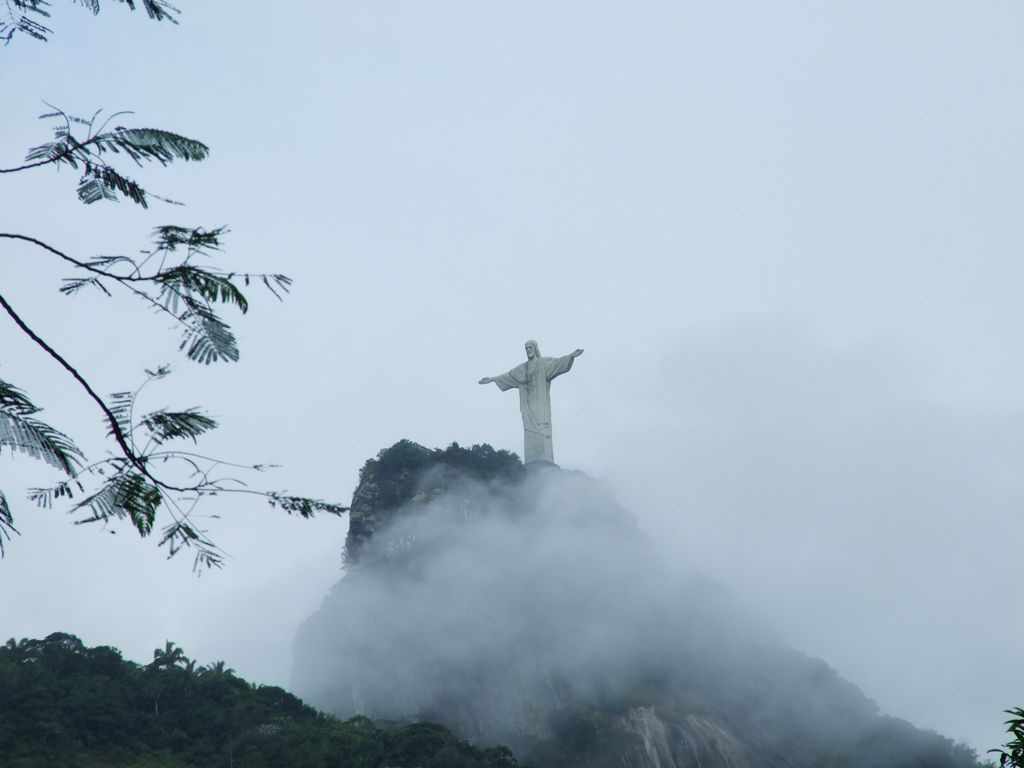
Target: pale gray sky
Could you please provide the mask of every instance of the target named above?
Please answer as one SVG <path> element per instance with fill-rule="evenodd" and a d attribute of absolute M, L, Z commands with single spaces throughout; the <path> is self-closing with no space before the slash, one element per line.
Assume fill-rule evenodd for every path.
<path fill-rule="evenodd" d="M 985 749 L 1002 740 L 1002 709 L 1024 703 L 1024 619 L 1015 592 L 1024 527 L 1024 369 L 1020 349 L 1024 188 L 1024 49 L 1019 45 L 1024 10 L 1018 2 L 424 2 L 325 3 L 304 12 L 279 4 L 181 2 L 181 26 L 158 25 L 109 4 L 97 19 L 70 3 L 56 3 L 50 44 L 19 38 L 0 52 L 2 167 L 17 164 L 26 148 L 47 139 L 41 99 L 74 113 L 135 109 L 135 125 L 167 128 L 208 142 L 210 161 L 139 176 L 186 208 L 77 204 L 74 175 L 43 170 L 5 178 L 1 230 L 34 234 L 79 256 L 136 251 L 156 224 L 231 225 L 226 262 L 241 269 L 287 271 L 297 282 L 285 305 L 258 294 L 239 329 L 243 361 L 232 367 L 186 366 L 152 395 L 153 406 L 201 403 L 223 423 L 207 449 L 241 460 L 281 463 L 266 485 L 347 501 L 364 460 L 404 436 L 428 445 L 482 442 L 520 451 L 521 432 L 514 397 L 474 383 L 521 361 L 523 339 L 536 337 L 547 355 L 587 349 L 572 372 L 554 385 L 556 459 L 606 480 L 679 566 L 709 572 L 770 621 L 796 647 L 824 658 L 890 712 Z M 38 636 L 64 629 L 143 661 L 169 637 L 202 662 L 221 658 L 252 679 L 286 684 L 293 631 L 339 575 L 344 520 L 292 521 L 258 504 L 226 499 L 209 506 L 211 534 L 232 556 L 225 571 L 192 578 L 188 559 L 166 562 L 151 541 L 69 525 L 60 513 L 15 505 L 21 531 L 0 565 L 0 636 Z M 56 293 L 63 270 L 32 249 L 5 245 L 0 271 L 5 296 L 106 393 L 136 384 L 144 367 L 175 360 L 177 334 L 139 305 Z M 101 450 L 102 424 L 83 396 L 7 324 L 0 324 L 0 376 L 26 388 L 86 449 Z M 22 488 L 51 477 L 30 461 L 0 457 L 0 485 L 16 503 Z"/>

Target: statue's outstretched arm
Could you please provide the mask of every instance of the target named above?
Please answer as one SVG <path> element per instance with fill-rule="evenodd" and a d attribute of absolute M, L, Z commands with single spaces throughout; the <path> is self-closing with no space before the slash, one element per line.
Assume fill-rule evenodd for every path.
<path fill-rule="evenodd" d="M 572 369 L 574 359 L 583 354 L 583 349 L 575 349 L 571 354 L 556 358 L 545 358 L 546 363 L 546 375 L 548 382 Z"/>
<path fill-rule="evenodd" d="M 512 388 L 517 388 L 525 384 L 521 377 L 516 375 L 516 369 L 493 377 L 484 377 L 478 383 L 485 384 L 493 383 L 497 385 L 500 390 L 505 391 Z"/>

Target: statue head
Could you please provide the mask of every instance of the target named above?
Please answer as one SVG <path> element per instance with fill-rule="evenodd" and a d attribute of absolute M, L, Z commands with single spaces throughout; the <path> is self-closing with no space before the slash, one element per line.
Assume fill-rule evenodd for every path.
<path fill-rule="evenodd" d="M 535 340 L 529 340 L 525 342 L 525 348 L 528 359 L 533 359 L 536 357 L 540 357 L 540 353 L 539 346 Z"/>

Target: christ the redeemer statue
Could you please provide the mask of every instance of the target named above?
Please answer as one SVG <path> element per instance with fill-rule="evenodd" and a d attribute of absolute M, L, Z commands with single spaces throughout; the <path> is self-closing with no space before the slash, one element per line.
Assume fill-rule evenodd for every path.
<path fill-rule="evenodd" d="M 479 384 L 495 383 L 502 392 L 512 388 L 518 388 L 524 431 L 524 463 L 535 461 L 553 462 L 550 393 L 550 380 L 571 370 L 575 358 L 584 352 L 580 348 L 565 356 L 556 358 L 541 357 L 537 341 L 530 340 L 524 344 L 528 360 L 504 374 L 480 379 Z"/>

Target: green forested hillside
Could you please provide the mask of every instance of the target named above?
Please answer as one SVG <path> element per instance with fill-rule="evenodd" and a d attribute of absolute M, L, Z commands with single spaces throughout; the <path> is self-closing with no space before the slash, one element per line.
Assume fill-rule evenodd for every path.
<path fill-rule="evenodd" d="M 203 668 L 187 658 L 172 642 L 154 652 L 154 661 L 145 667 L 123 659 L 116 649 L 104 646 L 88 648 L 73 634 L 55 633 L 42 640 L 9 640 L 0 650 L 0 765 L 4 768 L 39 768 L 57 766 L 96 768 L 255 768 L 285 766 L 321 768 L 400 766 L 487 768 L 516 766 L 510 752 L 502 747 L 480 749 L 461 742 L 441 726 L 427 723 L 387 726 L 360 717 L 343 722 L 319 713 L 279 687 L 249 684 L 220 662 Z"/>

